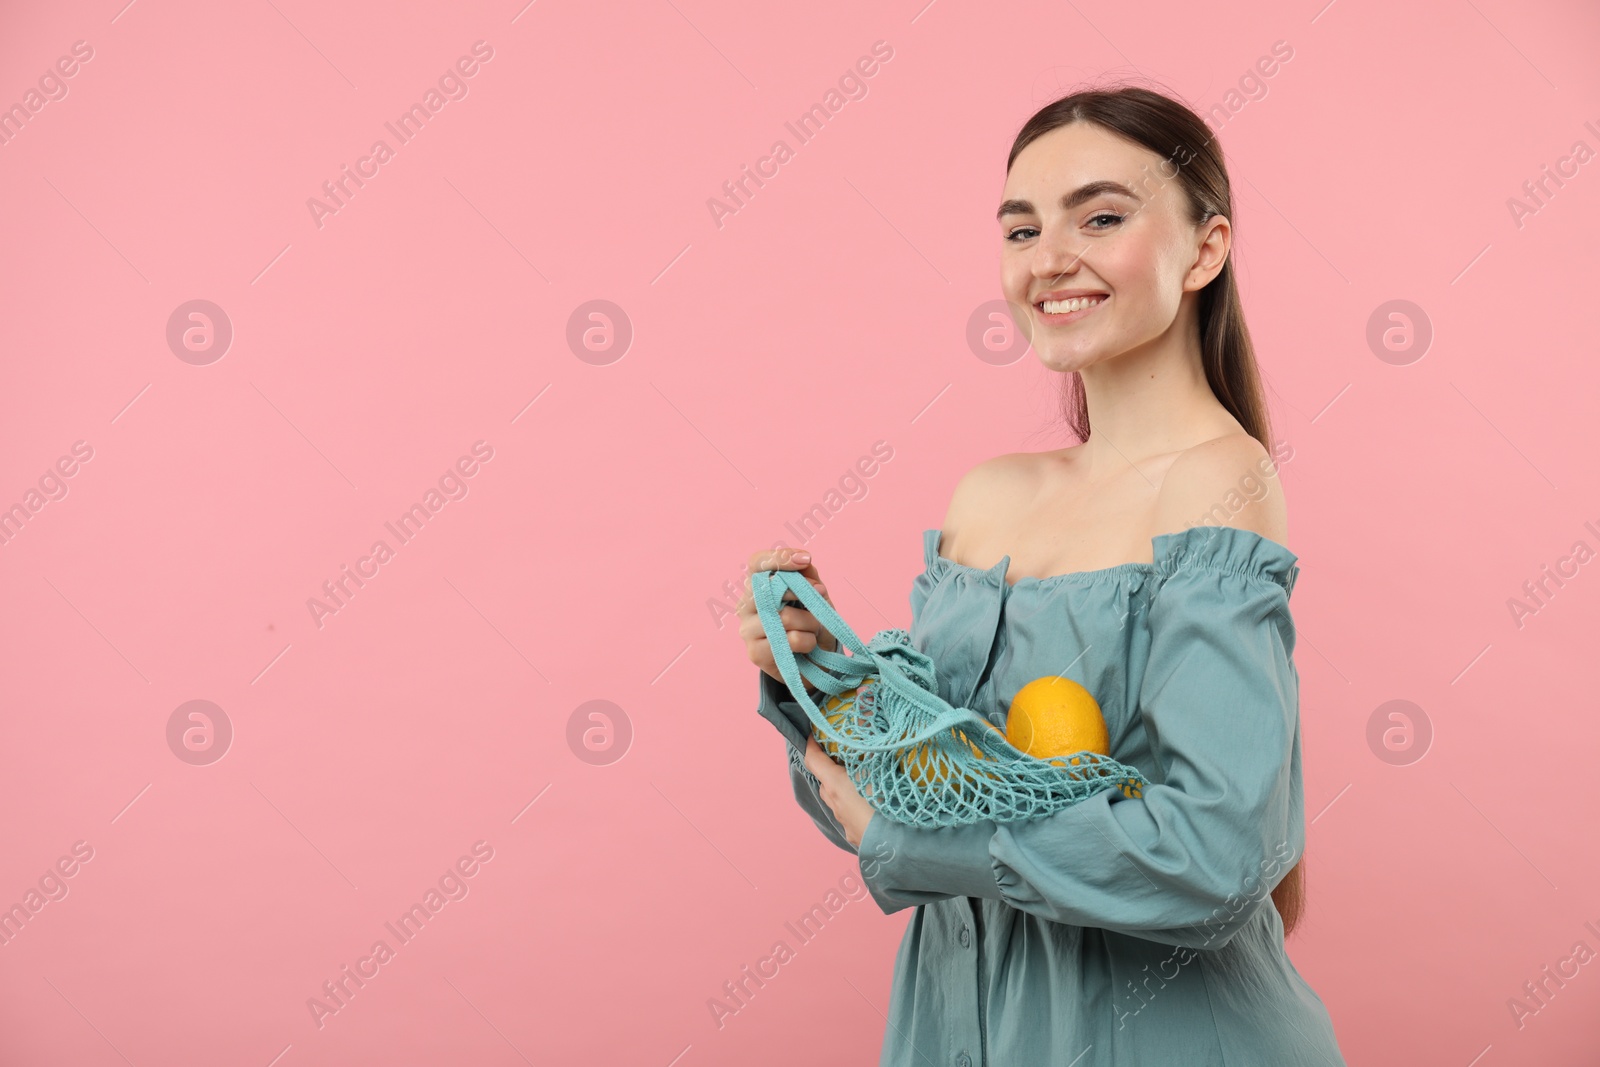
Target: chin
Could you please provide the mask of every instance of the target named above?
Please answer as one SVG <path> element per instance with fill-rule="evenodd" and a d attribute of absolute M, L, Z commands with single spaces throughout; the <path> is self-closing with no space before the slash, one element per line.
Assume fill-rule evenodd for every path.
<path fill-rule="evenodd" d="M 1049 348 L 1043 351 L 1035 350 L 1042 366 L 1049 370 L 1064 373 L 1069 373 L 1079 371 L 1100 361 L 1102 357 L 1099 352 L 1085 352 L 1075 349 Z"/>

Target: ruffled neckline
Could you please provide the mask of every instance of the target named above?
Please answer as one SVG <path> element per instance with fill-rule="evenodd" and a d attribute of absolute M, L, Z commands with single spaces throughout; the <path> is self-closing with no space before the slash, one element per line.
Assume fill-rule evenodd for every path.
<path fill-rule="evenodd" d="M 1128 562 L 1091 570 L 1069 572 L 1043 577 L 1021 576 L 1014 582 L 1007 582 L 1010 560 L 1009 553 L 988 569 L 956 562 L 938 553 L 943 531 L 937 528 L 923 530 L 926 572 L 935 578 L 945 572 L 962 573 L 999 583 L 1012 593 L 1027 589 L 1041 590 L 1060 585 L 1072 585 L 1119 580 L 1130 577 L 1156 576 L 1165 577 L 1188 565 L 1213 570 L 1259 576 L 1275 582 L 1291 593 L 1299 573 L 1298 556 L 1285 546 L 1248 529 L 1220 525 L 1195 527 L 1152 537 L 1152 562 Z"/>

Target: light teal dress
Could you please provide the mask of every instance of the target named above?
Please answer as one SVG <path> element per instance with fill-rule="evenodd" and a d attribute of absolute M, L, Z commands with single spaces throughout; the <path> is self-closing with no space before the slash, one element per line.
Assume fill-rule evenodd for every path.
<path fill-rule="evenodd" d="M 1138 799 L 1111 788 L 1059 813 L 1021 822 L 921 829 L 874 814 L 858 850 L 863 880 L 885 914 L 915 906 L 898 954 L 880 1062 L 883 1067 L 1275 1067 L 1344 1065 L 1326 1007 L 1285 955 L 1283 927 L 1269 892 L 1301 855 L 1305 841 L 1295 631 L 1288 604 L 1298 571 L 1296 554 L 1250 530 L 1207 525 L 1153 538 L 1153 561 L 1008 583 L 1009 555 L 987 571 L 939 556 L 940 530 L 924 531 L 925 569 L 911 589 L 911 643 L 933 659 L 943 699 L 978 711 L 1003 729 L 1011 700 L 1022 685 L 1041 677 L 1064 675 L 1089 689 L 1105 714 L 1113 758 L 1138 768 L 1152 783 Z M 830 841 L 855 854 L 802 763 L 809 722 L 784 683 L 762 673 L 760 713 L 785 734 L 796 799 Z"/>

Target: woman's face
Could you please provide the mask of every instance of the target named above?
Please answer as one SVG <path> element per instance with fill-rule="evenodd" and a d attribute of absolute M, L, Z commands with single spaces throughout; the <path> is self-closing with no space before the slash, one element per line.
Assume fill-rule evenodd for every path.
<path fill-rule="evenodd" d="M 1188 222 L 1185 192 L 1175 177 L 1177 165 L 1095 124 L 1079 122 L 1055 129 L 1031 142 L 1016 158 L 1006 179 L 998 221 L 1002 242 L 1001 280 L 1004 296 L 1046 368 L 1069 373 L 1113 358 L 1160 337 L 1176 321 L 1183 293 L 1203 288 L 1220 270 L 1227 251 L 1227 222 L 1218 215 L 1198 228 Z M 1220 228 L 1208 248 L 1202 249 L 1202 236 Z M 1046 298 L 1079 299 L 1079 304 L 1046 302 Z"/>

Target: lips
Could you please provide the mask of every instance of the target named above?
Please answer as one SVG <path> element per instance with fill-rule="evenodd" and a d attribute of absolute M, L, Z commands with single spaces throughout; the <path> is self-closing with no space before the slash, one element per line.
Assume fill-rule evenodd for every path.
<path fill-rule="evenodd" d="M 1108 296 L 1109 294 L 1101 290 L 1079 289 L 1066 289 L 1050 291 L 1038 295 L 1033 302 L 1035 306 L 1046 301 L 1054 301 L 1068 299 L 1076 297 Z"/>

